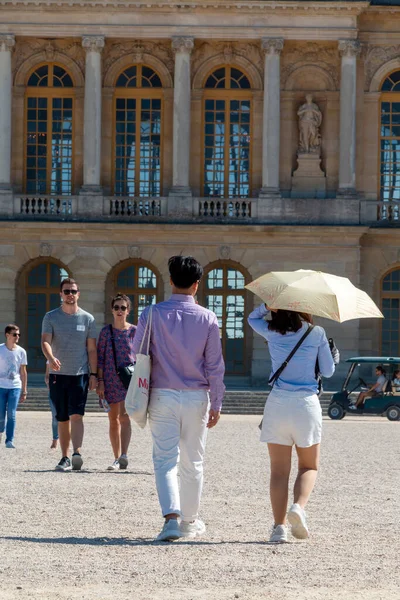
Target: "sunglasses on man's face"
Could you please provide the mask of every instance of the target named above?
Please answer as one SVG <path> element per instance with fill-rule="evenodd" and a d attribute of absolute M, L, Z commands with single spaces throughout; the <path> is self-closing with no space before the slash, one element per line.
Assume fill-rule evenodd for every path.
<path fill-rule="evenodd" d="M 20 333 L 19 332 L 17 333 L 18 332 L 13 332 L 12 335 L 14 337 L 20 337 Z"/>
<path fill-rule="evenodd" d="M 127 311 L 129 307 L 125 306 L 114 305 L 113 308 L 114 311 L 118 311 L 121 310 L 123 312 Z"/>
<path fill-rule="evenodd" d="M 63 294 L 68 295 L 70 294 L 75 295 L 77 294 L 79 290 L 71 289 L 64 289 L 63 292 Z"/>

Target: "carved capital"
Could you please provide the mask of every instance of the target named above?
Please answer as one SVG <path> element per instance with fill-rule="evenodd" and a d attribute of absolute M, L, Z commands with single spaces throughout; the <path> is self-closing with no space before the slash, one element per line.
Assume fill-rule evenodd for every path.
<path fill-rule="evenodd" d="M 192 37 L 178 37 L 178 36 L 172 38 L 172 48 L 175 53 L 181 52 L 188 53 L 190 54 L 194 47 L 194 38 Z"/>
<path fill-rule="evenodd" d="M 351 57 L 358 57 L 361 52 L 361 43 L 357 40 L 339 40 L 338 47 L 340 56 Z"/>
<path fill-rule="evenodd" d="M 284 45 L 284 38 L 263 38 L 261 41 L 261 48 L 265 54 L 278 54 L 278 55 L 282 52 Z"/>
<path fill-rule="evenodd" d="M 14 35 L 8 34 L 0 34 L 0 51 L 11 51 L 13 48 L 15 44 L 15 39 Z"/>
<path fill-rule="evenodd" d="M 104 47 L 105 43 L 104 36 L 87 35 L 82 37 L 82 46 L 86 52 L 94 52 L 101 53 Z"/>

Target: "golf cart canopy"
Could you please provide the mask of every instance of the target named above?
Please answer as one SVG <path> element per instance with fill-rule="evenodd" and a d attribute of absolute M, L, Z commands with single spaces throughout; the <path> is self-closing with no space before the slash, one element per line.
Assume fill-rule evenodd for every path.
<path fill-rule="evenodd" d="M 360 357 L 356 357 L 348 358 L 345 362 L 356 363 L 376 363 L 377 365 L 382 364 L 400 364 L 400 357 L 389 357 L 375 356 L 371 357 L 365 356 Z"/>

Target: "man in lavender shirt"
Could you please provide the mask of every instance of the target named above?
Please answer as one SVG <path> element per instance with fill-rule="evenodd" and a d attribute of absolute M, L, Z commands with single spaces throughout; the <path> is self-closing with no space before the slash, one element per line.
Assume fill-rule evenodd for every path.
<path fill-rule="evenodd" d="M 207 429 L 215 426 L 219 419 L 225 388 L 223 381 L 224 365 L 217 317 L 213 312 L 198 305 L 194 299 L 203 273 L 202 266 L 191 256 L 173 256 L 169 261 L 170 282 L 172 287 L 171 298 L 152 307 L 152 328 L 150 340 L 150 351 L 152 362 L 149 420 L 153 441 L 153 459 L 158 497 L 165 522 L 157 541 L 170 541 L 183 537 L 194 538 L 205 533 L 205 524 L 198 518 L 198 514 L 203 482 L 203 466 Z M 139 352 L 149 312 L 148 307 L 140 317 L 134 341 L 133 352 Z M 180 462 L 180 490 L 178 484 L 178 462 Z"/>

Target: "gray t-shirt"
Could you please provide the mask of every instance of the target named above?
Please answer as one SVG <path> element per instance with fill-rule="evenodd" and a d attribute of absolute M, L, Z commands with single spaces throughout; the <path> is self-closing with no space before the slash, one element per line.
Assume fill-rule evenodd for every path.
<path fill-rule="evenodd" d="M 50 367 L 50 373 L 66 375 L 79 375 L 88 373 L 89 369 L 87 347 L 87 338 L 96 338 L 96 330 L 94 317 L 89 313 L 79 308 L 75 314 L 69 314 L 63 311 L 61 307 L 47 313 L 43 319 L 42 330 L 42 334 L 48 334 L 52 335 L 52 339 L 51 344 L 54 357 L 60 360 L 62 368 L 58 371 L 53 371 Z"/>

